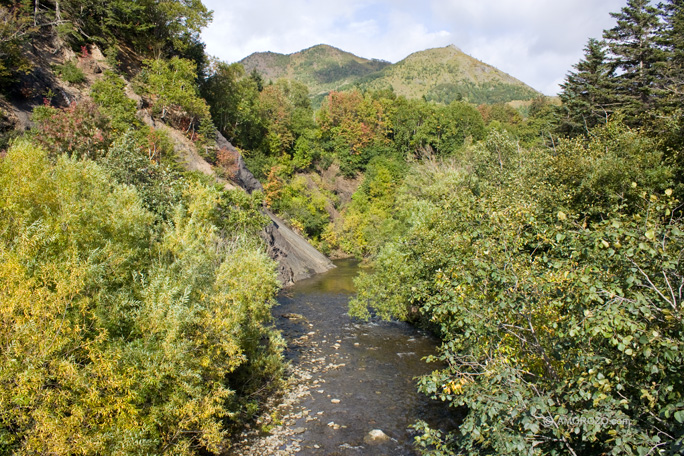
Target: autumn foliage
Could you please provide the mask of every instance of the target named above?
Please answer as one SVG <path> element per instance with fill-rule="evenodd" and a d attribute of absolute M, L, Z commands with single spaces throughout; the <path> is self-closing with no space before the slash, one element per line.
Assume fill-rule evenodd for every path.
<path fill-rule="evenodd" d="M 104 154 L 112 140 L 110 134 L 110 121 L 92 100 L 88 99 L 81 102 L 74 102 L 69 107 L 62 109 L 45 106 L 36 110 L 34 116 L 38 122 L 38 132 L 36 140 L 57 154 L 66 154 L 76 157 L 85 157 L 94 158 Z"/>

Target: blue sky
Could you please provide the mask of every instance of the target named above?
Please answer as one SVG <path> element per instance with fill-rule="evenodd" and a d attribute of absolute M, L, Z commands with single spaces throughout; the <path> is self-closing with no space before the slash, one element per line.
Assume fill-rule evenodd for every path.
<path fill-rule="evenodd" d="M 590 37 L 600 38 L 602 31 L 615 25 L 609 13 L 618 11 L 626 4 L 626 0 L 425 0 L 421 1 L 397 0 L 230 0 L 203 0 L 204 4 L 214 11 L 214 22 L 202 33 L 208 53 L 226 62 L 235 62 L 254 52 L 265 51 L 292 53 L 321 43 L 328 44 L 367 58 L 375 58 L 396 62 L 416 51 L 454 44 L 470 55 L 506 72 L 548 95 L 556 94 L 567 73 L 582 56 L 583 48 Z"/>

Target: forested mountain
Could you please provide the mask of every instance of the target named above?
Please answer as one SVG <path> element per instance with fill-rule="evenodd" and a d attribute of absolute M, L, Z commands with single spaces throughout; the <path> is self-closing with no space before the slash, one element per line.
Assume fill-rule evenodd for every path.
<path fill-rule="evenodd" d="M 358 84 L 363 89 L 377 90 L 391 88 L 398 95 L 410 98 L 423 98 L 429 101 L 448 104 L 455 100 L 461 100 L 476 104 L 492 104 L 517 100 L 530 100 L 540 96 L 540 93 L 520 81 L 501 71 L 469 56 L 456 47 L 452 45 L 442 48 L 431 49 L 415 53 L 395 64 L 387 67 L 378 73 L 362 79 Z"/>
<path fill-rule="evenodd" d="M 270 53 L 254 53 L 240 62 L 247 72 L 258 71 L 264 79 L 274 81 L 279 78 L 288 78 L 305 84 L 316 101 L 332 90 L 346 90 L 354 88 L 365 90 L 391 89 L 398 95 L 410 98 L 423 98 L 429 101 L 448 104 L 456 99 L 478 104 L 484 103 L 491 104 L 516 100 L 530 100 L 541 95 L 525 84 L 493 67 L 468 56 L 454 46 L 426 50 L 412 54 L 396 64 L 375 60 L 366 60 L 327 45 L 320 45 L 289 55 Z"/>
<path fill-rule="evenodd" d="M 316 97 L 324 95 L 345 85 L 352 84 L 363 77 L 376 72 L 391 64 L 387 61 L 366 59 L 328 45 L 317 45 L 310 48 L 288 55 L 271 52 L 260 52 L 254 53 L 240 61 L 248 73 L 255 70 L 267 81 L 275 81 L 281 78 L 291 79 L 306 84 L 312 97 Z"/>

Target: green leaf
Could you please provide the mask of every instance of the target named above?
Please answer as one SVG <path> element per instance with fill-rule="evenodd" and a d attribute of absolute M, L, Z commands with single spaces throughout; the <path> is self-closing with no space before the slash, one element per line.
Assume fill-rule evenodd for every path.
<path fill-rule="evenodd" d="M 680 423 L 684 423 L 684 410 L 680 410 L 674 413 L 674 418 Z"/>

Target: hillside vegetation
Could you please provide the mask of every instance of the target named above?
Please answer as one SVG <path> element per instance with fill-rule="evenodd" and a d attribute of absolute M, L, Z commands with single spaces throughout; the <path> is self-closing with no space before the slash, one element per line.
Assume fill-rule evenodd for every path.
<path fill-rule="evenodd" d="M 171 131 L 193 147 L 224 158 L 223 174 L 230 175 L 229 151 L 216 150 L 209 107 L 200 96 L 197 84 L 205 58 L 196 36 L 211 16 L 200 2 L 110 2 L 106 4 L 62 1 L 41 3 L 37 11 L 33 2 L 0 4 L 3 28 L 3 115 L 7 121 L 37 99 L 30 132 L 5 131 L 0 164 L 0 454 L 119 455 L 142 454 L 186 455 L 226 451 L 233 431 L 257 413 L 262 399 L 279 386 L 283 368 L 281 336 L 272 329 L 270 311 L 278 286 L 274 262 L 267 256 L 259 234 L 267 222 L 260 211 L 262 199 L 181 169 Z M 94 43 L 106 49 L 106 59 Z"/>

